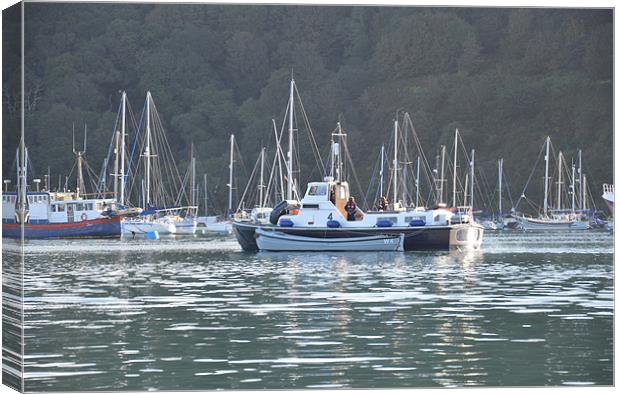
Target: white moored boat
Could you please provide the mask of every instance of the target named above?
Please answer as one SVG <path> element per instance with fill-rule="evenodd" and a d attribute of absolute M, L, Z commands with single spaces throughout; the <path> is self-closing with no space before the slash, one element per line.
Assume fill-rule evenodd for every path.
<path fill-rule="evenodd" d="M 391 234 L 354 237 L 330 238 L 318 238 L 312 237 L 291 235 L 265 228 L 258 228 L 256 231 L 256 242 L 259 249 L 267 251 L 306 251 L 310 250 L 315 251 L 404 251 L 404 234 L 396 235 Z"/>

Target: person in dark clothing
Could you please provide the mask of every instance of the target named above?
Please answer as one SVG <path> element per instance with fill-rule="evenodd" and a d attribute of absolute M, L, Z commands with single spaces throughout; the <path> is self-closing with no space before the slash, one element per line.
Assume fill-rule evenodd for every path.
<path fill-rule="evenodd" d="M 386 211 L 388 208 L 388 201 L 386 197 L 384 196 L 382 196 L 379 202 L 379 210 L 382 211 Z"/>
<path fill-rule="evenodd" d="M 350 221 L 355 221 L 355 213 L 357 209 L 356 203 L 355 202 L 354 197 L 350 196 L 348 201 L 344 208 L 347 213 L 347 220 Z"/>

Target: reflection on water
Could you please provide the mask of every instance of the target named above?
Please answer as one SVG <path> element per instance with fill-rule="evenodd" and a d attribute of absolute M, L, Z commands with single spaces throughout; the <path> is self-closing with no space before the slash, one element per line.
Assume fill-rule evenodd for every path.
<path fill-rule="evenodd" d="M 84 390 L 320 388 L 585 385 L 612 385 L 613 259 L 612 237 L 605 233 L 563 233 L 552 236 L 508 233 L 487 234 L 482 251 L 441 253 L 243 253 L 233 239 L 165 239 L 158 241 L 32 241 L 26 246 L 26 390 Z"/>

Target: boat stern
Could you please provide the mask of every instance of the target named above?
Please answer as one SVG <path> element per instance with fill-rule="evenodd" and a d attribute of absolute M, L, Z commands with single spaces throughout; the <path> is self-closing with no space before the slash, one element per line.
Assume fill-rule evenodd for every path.
<path fill-rule="evenodd" d="M 476 223 L 453 226 L 450 232 L 450 249 L 479 250 L 482 243 L 484 231 L 484 227 Z"/>

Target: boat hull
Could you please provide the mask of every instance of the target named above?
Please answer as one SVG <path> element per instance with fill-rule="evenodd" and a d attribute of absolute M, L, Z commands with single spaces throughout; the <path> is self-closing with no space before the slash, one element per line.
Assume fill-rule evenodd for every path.
<path fill-rule="evenodd" d="M 520 227 L 524 230 L 586 230 L 591 228 L 588 222 L 580 221 L 568 220 L 564 221 L 554 220 L 549 220 L 519 217 L 518 220 Z"/>
<path fill-rule="evenodd" d="M 259 249 L 267 251 L 353 251 L 357 252 L 364 251 L 403 251 L 404 233 L 399 236 L 385 235 L 367 236 L 352 238 L 322 238 L 288 235 L 275 230 L 267 231 L 259 227 L 256 231 L 256 242 Z"/>
<path fill-rule="evenodd" d="M 32 224 L 26 223 L 24 229 L 24 237 L 28 239 L 69 238 L 84 238 L 88 237 L 97 238 L 119 238 L 121 235 L 121 217 L 112 217 L 64 223 Z M 10 238 L 21 238 L 21 228 L 20 224 L 14 223 L 3 223 L 2 228 L 2 236 Z"/>
<path fill-rule="evenodd" d="M 156 221 L 137 219 L 122 220 L 122 234 L 126 235 L 145 234 L 150 232 L 157 231 L 161 235 L 165 235 L 172 234 L 176 233 L 176 227 L 173 223 Z"/>
<path fill-rule="evenodd" d="M 465 248 L 478 249 L 482 243 L 483 228 L 477 225 L 461 224 L 446 226 L 434 226 L 399 228 L 383 228 L 379 227 L 367 228 L 304 228 L 284 227 L 268 225 L 263 226 L 247 223 L 234 222 L 233 227 L 236 238 L 244 251 L 253 252 L 261 249 L 257 242 L 256 228 L 260 228 L 265 231 L 275 231 L 279 233 L 294 236 L 311 238 L 319 240 L 350 239 L 375 236 L 390 237 L 397 237 L 403 236 L 402 251 L 419 251 L 448 250 L 461 247 Z M 319 249 L 312 249 L 310 244 L 308 250 L 321 250 Z"/>

